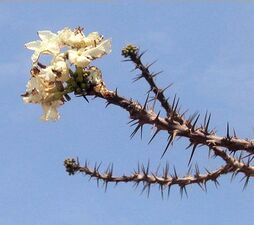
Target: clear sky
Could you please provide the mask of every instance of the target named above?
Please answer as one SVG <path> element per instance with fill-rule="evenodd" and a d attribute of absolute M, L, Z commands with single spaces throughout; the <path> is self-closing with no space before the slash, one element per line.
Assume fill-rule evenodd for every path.
<path fill-rule="evenodd" d="M 164 71 L 157 80 L 163 88 L 173 81 L 174 85 L 167 93 L 171 100 L 176 92 L 181 99 L 182 108 L 203 113 L 207 110 L 212 113 L 212 126 L 217 128 L 219 134 L 225 134 L 227 120 L 235 128 L 241 137 L 253 138 L 253 124 L 254 100 L 253 96 L 254 76 L 254 13 L 254 4 L 243 1 L 216 3 L 196 1 L 186 1 L 172 2 L 132 1 L 104 1 L 71 1 L 48 3 L 0 2 L 0 74 L 1 95 L 0 126 L 1 147 L 0 154 L 0 225 L 7 225 L 131 225 L 212 225 L 216 224 L 225 225 L 253 224 L 252 218 L 254 203 L 253 180 L 243 192 L 239 177 L 230 182 L 230 177 L 220 178 L 220 186 L 217 190 L 213 184 L 208 184 L 208 193 L 202 192 L 200 188 L 193 186 L 188 188 L 189 197 L 181 198 L 178 188 L 173 188 L 169 199 L 162 200 L 156 186 L 152 190 L 148 199 L 145 193 L 140 195 L 141 189 L 134 189 L 131 184 L 110 185 L 106 193 L 103 188 L 97 188 L 96 183 L 81 175 L 68 176 L 64 170 L 63 160 L 68 157 L 79 157 L 80 161 L 103 162 L 102 168 L 106 168 L 109 163 L 114 163 L 115 172 L 119 174 L 131 172 L 136 167 L 138 162 L 145 163 L 150 159 L 153 171 L 160 162 L 162 166 L 168 161 L 171 167 L 175 166 L 182 175 L 187 169 L 187 163 L 190 152 L 185 149 L 187 142 L 177 141 L 161 161 L 160 157 L 166 144 L 165 136 L 160 134 L 151 145 L 147 145 L 152 130 L 147 126 L 143 140 L 136 136 L 131 142 L 128 137 L 132 131 L 128 124 L 128 114 L 121 109 L 114 106 L 105 109 L 105 103 L 101 100 L 93 100 L 88 104 L 79 97 L 61 107 L 61 121 L 45 123 L 40 121 L 41 108 L 36 105 L 24 105 L 19 94 L 24 92 L 26 83 L 29 77 L 31 51 L 24 48 L 24 43 L 37 39 L 36 31 L 48 29 L 55 32 L 67 26 L 74 28 L 78 26 L 85 27 L 85 32 L 97 31 L 112 39 L 113 49 L 111 54 L 93 63 L 102 69 L 107 86 L 113 89 L 118 88 L 120 94 L 144 102 L 148 86 L 143 82 L 131 84 L 135 74 L 129 71 L 134 67 L 129 63 L 122 63 L 121 49 L 125 44 L 133 43 L 148 51 L 144 58 L 147 63 L 158 60 L 152 70 L 157 71 Z M 193 162 L 199 162 L 200 168 L 214 169 L 222 162 L 207 159 L 207 149 L 199 149 L 194 157 Z"/>

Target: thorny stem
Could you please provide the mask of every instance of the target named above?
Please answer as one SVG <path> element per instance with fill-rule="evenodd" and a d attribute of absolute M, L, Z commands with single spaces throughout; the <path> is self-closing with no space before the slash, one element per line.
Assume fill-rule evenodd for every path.
<path fill-rule="evenodd" d="M 150 143 L 159 131 L 165 131 L 169 134 L 167 146 L 163 154 L 164 155 L 168 148 L 173 142 L 176 136 L 183 137 L 188 139 L 190 143 L 187 148 L 192 147 L 191 156 L 189 162 L 190 163 L 197 146 L 207 146 L 214 154 L 223 160 L 226 163 L 218 169 L 211 172 L 207 170 L 207 174 L 200 174 L 198 168 L 193 176 L 188 174 L 182 177 L 178 177 L 175 171 L 175 175 L 168 175 L 168 167 L 166 167 L 164 176 L 158 176 L 157 173 L 148 174 L 148 169 L 139 170 L 128 176 L 113 176 L 113 170 L 108 170 L 104 173 L 100 173 L 96 165 L 93 170 L 88 167 L 87 163 L 82 167 L 72 159 L 71 163 L 65 163 L 66 170 L 71 174 L 80 172 L 102 181 L 107 184 L 109 182 L 117 183 L 122 182 L 133 182 L 137 184 L 141 182 L 144 184 L 143 190 L 147 188 L 150 189 L 150 185 L 154 184 L 158 184 L 162 192 L 164 187 L 170 188 L 173 185 L 178 185 L 181 191 L 186 191 L 185 186 L 197 183 L 203 189 L 209 180 L 214 181 L 217 186 L 218 183 L 217 178 L 222 175 L 232 173 L 233 177 L 239 173 L 244 174 L 245 182 L 244 188 L 248 184 L 249 178 L 254 176 L 254 166 L 250 165 L 254 157 L 254 140 L 238 138 L 235 133 L 231 137 L 229 131 L 229 124 L 227 127 L 227 133 L 225 137 L 216 135 L 215 131 L 209 129 L 210 115 L 205 117 L 204 124 L 200 126 L 196 126 L 200 115 L 193 114 L 189 119 L 184 119 L 184 113 L 180 114 L 178 107 L 178 101 L 174 100 L 172 105 L 169 103 L 164 94 L 164 90 L 161 89 L 155 84 L 154 77 L 158 74 L 150 73 L 149 68 L 152 65 L 145 66 L 141 61 L 142 53 L 141 55 L 135 46 L 129 46 L 121 53 L 126 57 L 135 64 L 135 69 L 139 69 L 141 73 L 135 80 L 143 78 L 147 81 L 150 87 L 150 92 L 155 93 L 154 101 L 158 100 L 168 115 L 164 118 L 152 108 L 147 107 L 147 99 L 144 106 L 132 99 L 127 99 L 121 96 L 115 91 L 108 90 L 103 82 L 102 82 L 95 87 L 86 95 L 90 95 L 101 98 L 107 101 L 107 105 L 114 104 L 124 109 L 129 113 L 131 121 L 137 126 L 131 136 L 135 135 L 137 131 L 145 125 L 153 125 L 156 129 L 155 133 L 149 142 Z M 240 157 L 236 157 L 236 152 L 240 152 Z"/>
<path fill-rule="evenodd" d="M 167 100 L 164 94 L 164 90 L 160 89 L 155 82 L 153 78 L 154 77 L 160 73 L 152 74 L 149 72 L 149 68 L 152 64 L 145 66 L 141 61 L 141 56 L 137 54 L 133 54 L 130 56 L 131 60 L 135 63 L 137 69 L 141 70 L 141 75 L 137 78 L 139 79 L 143 77 L 147 81 L 150 86 L 150 91 L 152 91 L 155 95 L 155 100 L 158 99 L 161 104 L 161 105 L 165 110 L 167 114 L 167 116 L 170 116 L 173 111 L 172 107 Z M 181 118 L 178 114 L 177 118 L 180 118 L 181 121 Z"/>
<path fill-rule="evenodd" d="M 216 180 L 222 175 L 234 172 L 234 168 L 227 164 L 213 171 L 209 171 L 205 174 L 201 174 L 197 168 L 194 175 L 187 175 L 183 177 L 179 177 L 176 173 L 170 175 L 168 167 L 163 171 L 163 175 L 161 177 L 156 173 L 150 173 L 148 167 L 143 166 L 136 171 L 134 171 L 131 175 L 127 175 L 117 176 L 113 175 L 113 167 L 109 166 L 107 170 L 103 172 L 98 171 L 100 166 L 95 165 L 91 168 L 86 161 L 85 166 L 80 166 L 78 161 L 77 163 L 74 159 L 65 159 L 65 165 L 68 172 L 72 175 L 78 172 L 82 173 L 105 183 L 125 183 L 134 182 L 137 186 L 141 181 L 145 187 L 142 189 L 150 188 L 150 185 L 160 185 L 162 192 L 165 188 L 169 188 L 174 185 L 178 185 L 181 189 L 185 189 L 188 185 L 194 184 L 198 184 L 203 190 L 206 189 L 206 183 L 209 181 L 213 181 L 216 185 L 220 183 Z"/>
<path fill-rule="evenodd" d="M 230 151 L 234 152 L 239 150 L 243 150 L 251 154 L 254 154 L 254 142 L 250 140 L 241 139 L 236 137 L 232 137 L 229 139 L 225 137 L 218 136 L 213 133 L 206 132 L 201 126 L 193 130 L 185 124 L 180 124 L 172 118 L 165 118 L 161 117 L 157 114 L 151 109 L 148 110 L 139 103 L 131 99 L 129 100 L 121 96 L 116 92 L 108 90 L 104 85 L 100 85 L 95 92 L 89 93 L 91 94 L 104 99 L 109 103 L 107 104 L 113 104 L 119 106 L 129 112 L 130 119 L 139 121 L 138 122 L 143 125 L 146 124 L 154 125 L 158 130 L 163 130 L 168 131 L 170 135 L 175 133 L 175 137 L 177 136 L 181 137 L 185 137 L 189 139 L 191 143 L 196 144 L 204 145 L 212 147 L 222 147 L 226 148 Z"/>

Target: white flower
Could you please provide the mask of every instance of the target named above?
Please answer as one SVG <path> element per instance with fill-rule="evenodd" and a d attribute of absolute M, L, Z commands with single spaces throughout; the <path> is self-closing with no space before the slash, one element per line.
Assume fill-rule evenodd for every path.
<path fill-rule="evenodd" d="M 31 77 L 26 86 L 26 91 L 22 98 L 25 103 L 41 104 L 44 113 L 40 118 L 46 121 L 51 120 L 58 120 L 60 116 L 57 110 L 64 102 L 64 98 L 69 91 L 74 91 L 68 87 L 69 83 L 67 82 L 70 78 L 70 64 L 74 64 L 78 67 L 85 67 L 89 65 L 91 61 L 111 52 L 111 40 L 103 40 L 103 36 L 97 32 L 93 32 L 85 36 L 81 28 L 79 28 L 72 30 L 69 28 L 65 28 L 56 33 L 46 30 L 38 32 L 40 40 L 30 42 L 25 44 L 26 48 L 34 51 L 32 58 L 33 66 L 31 70 Z M 51 62 L 46 66 L 38 62 L 39 58 L 41 54 L 48 54 L 52 56 Z M 91 82 L 96 84 L 102 81 L 101 75 L 96 69 L 91 77 Z"/>
<path fill-rule="evenodd" d="M 59 39 L 61 40 L 62 44 L 67 45 L 74 48 L 85 48 L 89 46 L 91 46 L 95 47 L 103 40 L 103 36 L 98 33 L 99 32 L 93 32 L 91 33 L 86 37 L 80 28 L 74 30 L 74 31 L 69 28 L 64 28 L 64 29 L 58 32 Z"/>
<path fill-rule="evenodd" d="M 29 49 L 34 51 L 34 53 L 31 58 L 33 63 L 35 63 L 37 62 L 40 55 L 41 54 L 47 54 L 56 55 L 60 53 L 60 43 L 58 35 L 46 30 L 47 31 L 39 31 L 38 34 L 41 39 L 42 40 L 33 41 L 25 44 L 25 47 Z"/>
<path fill-rule="evenodd" d="M 47 103 L 42 103 L 41 105 L 43 109 L 44 114 L 41 117 L 42 120 L 46 121 L 51 120 L 55 121 L 59 119 L 60 117 L 60 115 L 58 111 L 57 112 L 57 108 L 63 104 L 63 102 L 59 100 L 55 101 L 54 101 Z"/>
<path fill-rule="evenodd" d="M 97 32 L 93 32 L 89 34 L 88 35 L 85 39 L 86 44 L 87 46 L 91 46 L 96 47 L 101 41 L 102 43 L 103 38 L 104 37 Z"/>
<path fill-rule="evenodd" d="M 26 103 L 39 103 L 44 99 L 45 93 L 45 86 L 41 78 L 39 77 L 32 77 L 28 82 L 26 86 L 26 92 L 23 96 L 23 101 Z"/>
<path fill-rule="evenodd" d="M 83 48 L 76 50 L 73 49 L 69 50 L 68 51 L 68 55 L 69 61 L 79 67 L 85 67 L 89 65 L 92 60 L 99 58 L 106 54 L 109 54 L 111 51 L 111 40 L 108 39 L 100 43 L 97 47 Z"/>
<path fill-rule="evenodd" d="M 58 32 L 58 36 L 62 43 L 62 44 L 77 48 L 84 47 L 86 47 L 85 40 L 84 41 L 84 36 L 83 32 L 79 29 L 77 29 L 73 31 L 69 28 L 64 28 L 64 29 Z"/>
<path fill-rule="evenodd" d="M 51 61 L 51 64 L 45 68 L 41 68 L 39 73 L 38 74 L 39 77 L 44 80 L 48 82 L 60 81 L 64 82 L 68 80 L 69 78 L 69 69 L 66 62 L 65 63 L 64 55 L 63 53 L 58 55 Z"/>
<path fill-rule="evenodd" d="M 59 81 L 65 82 L 66 81 L 69 79 L 69 68 L 65 60 L 64 53 L 61 53 L 54 58 L 52 62 L 52 70 L 57 73 L 57 75 L 56 80 Z"/>
<path fill-rule="evenodd" d="M 39 75 L 37 76 L 33 76 L 28 82 L 26 92 L 23 96 L 23 101 L 26 103 L 30 103 L 41 104 L 41 105 L 43 109 L 44 113 L 41 118 L 41 119 L 46 120 L 56 120 L 60 117 L 58 111 L 57 113 L 57 108 L 64 103 L 63 102 L 62 100 L 58 100 L 60 96 L 56 95 L 58 89 L 57 87 L 57 83 L 49 82 L 44 81 Z"/>
<path fill-rule="evenodd" d="M 40 73 L 38 75 L 40 78 L 48 82 L 53 81 L 55 81 L 57 76 L 53 71 L 52 69 L 54 68 L 53 66 L 49 66 L 45 68 L 40 70 Z"/>

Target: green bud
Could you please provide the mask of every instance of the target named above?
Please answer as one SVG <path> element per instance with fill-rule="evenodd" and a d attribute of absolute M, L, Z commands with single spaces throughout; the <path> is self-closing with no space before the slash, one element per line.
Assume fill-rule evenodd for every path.
<path fill-rule="evenodd" d="M 77 78 L 76 76 L 76 81 L 80 83 L 82 83 L 84 79 L 83 78 L 83 74 L 78 74 Z"/>
<path fill-rule="evenodd" d="M 138 48 L 134 45 L 128 45 L 122 49 L 122 55 L 125 57 L 129 57 L 135 54 L 137 54 L 138 50 Z"/>
<path fill-rule="evenodd" d="M 77 85 L 76 81 L 72 78 L 68 79 L 66 82 L 68 87 L 73 87 L 74 89 L 78 86 Z"/>
<path fill-rule="evenodd" d="M 80 84 L 81 89 L 86 90 L 88 89 L 88 84 L 86 83 L 81 83 L 81 86 Z"/>

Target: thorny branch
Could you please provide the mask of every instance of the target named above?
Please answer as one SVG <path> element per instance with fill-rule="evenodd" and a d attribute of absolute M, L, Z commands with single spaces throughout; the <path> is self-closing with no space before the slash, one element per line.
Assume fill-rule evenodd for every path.
<path fill-rule="evenodd" d="M 161 177 L 156 173 L 149 174 L 149 164 L 146 168 L 143 164 L 140 169 L 140 167 L 130 175 L 114 176 L 113 173 L 113 165 L 108 166 L 107 170 L 101 173 L 99 170 L 100 165 L 96 165 L 93 167 L 89 167 L 87 161 L 84 166 L 80 166 L 76 160 L 72 159 L 67 159 L 64 163 L 67 171 L 71 176 L 78 172 L 82 173 L 98 180 L 96 182 L 102 181 L 105 185 L 106 189 L 108 183 L 116 183 L 114 184 L 133 182 L 137 187 L 141 181 L 143 185 L 143 191 L 147 189 L 148 194 L 150 190 L 150 186 L 156 184 L 160 186 L 162 196 L 164 191 L 167 187 L 169 195 L 170 187 L 177 184 L 180 188 L 181 193 L 185 192 L 187 195 L 186 186 L 192 184 L 197 184 L 204 190 L 206 190 L 206 183 L 209 181 L 213 181 L 217 187 L 219 183 L 217 179 L 221 175 L 229 173 L 233 171 L 233 169 L 230 165 L 226 165 L 222 166 L 216 170 L 212 171 L 207 170 L 207 174 L 200 174 L 198 167 L 197 166 L 194 176 L 188 174 L 183 177 L 179 177 L 174 169 L 174 174 L 170 174 L 168 164 L 165 168 Z"/>
<path fill-rule="evenodd" d="M 218 136 L 214 130 L 209 127 L 211 119 L 211 115 L 206 113 L 205 118 L 202 124 L 198 126 L 200 114 L 192 114 L 189 118 L 185 118 L 185 112 L 181 113 L 179 107 L 179 99 L 174 98 L 172 105 L 164 94 L 165 89 L 160 88 L 156 85 L 154 77 L 160 73 L 152 73 L 149 71 L 151 64 L 146 66 L 142 63 L 141 58 L 144 53 L 140 54 L 137 47 L 130 45 L 122 50 L 122 55 L 127 59 L 124 61 L 130 61 L 134 63 L 136 69 L 140 70 L 141 73 L 135 79 L 135 81 L 145 78 L 150 87 L 146 101 L 143 105 L 132 99 L 127 99 L 119 95 L 117 91 L 112 91 L 108 90 L 103 81 L 87 94 L 107 100 L 107 105 L 112 104 L 116 105 L 126 110 L 130 114 L 131 123 L 136 126 L 131 136 L 132 137 L 140 130 L 142 131 L 143 125 L 150 125 L 155 126 L 156 130 L 149 143 L 153 140 L 160 131 L 166 131 L 169 135 L 165 150 L 162 155 L 163 156 L 175 139 L 177 137 L 187 138 L 190 142 L 186 149 L 191 148 L 191 155 L 189 161 L 189 165 L 198 146 L 207 146 L 207 149 L 212 152 L 215 157 L 220 157 L 226 164 L 211 172 L 207 170 L 207 174 L 201 174 L 197 168 L 194 175 L 187 175 L 179 178 L 176 173 L 169 175 L 169 170 L 167 166 L 164 170 L 164 176 L 159 176 L 155 173 L 149 174 L 149 167 L 138 170 L 128 176 L 113 176 L 113 169 L 109 169 L 103 173 L 99 173 L 99 168 L 95 166 L 94 169 L 90 169 L 86 163 L 82 168 L 79 163 L 72 159 L 65 160 L 65 165 L 66 169 L 69 174 L 80 172 L 102 181 L 106 183 L 111 182 L 117 183 L 122 182 L 133 182 L 137 184 L 142 182 L 145 188 L 150 189 L 150 185 L 155 184 L 159 185 L 162 193 L 165 187 L 169 188 L 173 185 L 178 185 L 181 191 L 185 191 L 186 186 L 195 183 L 204 188 L 208 181 L 213 181 L 217 184 L 217 179 L 219 176 L 231 173 L 233 177 L 240 173 L 244 174 L 245 183 L 244 188 L 248 183 L 249 179 L 254 176 L 254 167 L 251 163 L 254 157 L 254 140 L 238 138 L 234 130 L 233 136 L 230 133 L 229 123 L 227 126 L 225 136 Z M 161 107 L 166 111 L 166 116 L 164 117 L 154 111 L 154 108 L 148 106 L 150 92 L 154 94 L 153 101 L 160 101 Z"/>

